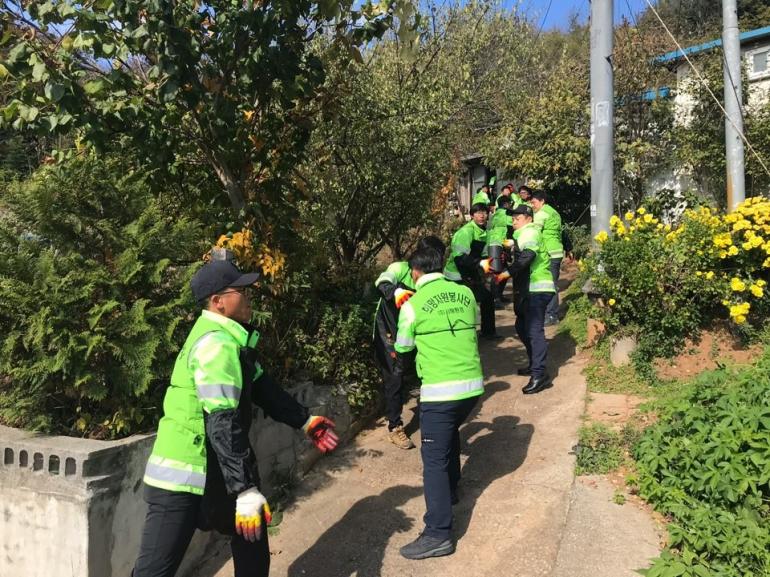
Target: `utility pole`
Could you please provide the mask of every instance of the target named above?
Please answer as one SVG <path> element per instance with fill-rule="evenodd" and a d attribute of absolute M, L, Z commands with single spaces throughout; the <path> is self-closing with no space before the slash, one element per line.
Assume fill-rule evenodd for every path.
<path fill-rule="evenodd" d="M 590 41 L 591 142 L 591 204 L 590 209 L 592 238 L 602 231 L 609 231 L 609 221 L 613 211 L 613 191 L 614 171 L 613 166 L 614 144 L 613 138 L 614 118 L 614 82 L 612 62 L 614 26 L 613 9 L 613 0 L 591 0 Z"/>
<path fill-rule="evenodd" d="M 745 178 L 744 145 L 741 134 L 743 133 L 742 100 L 742 88 L 741 83 L 742 71 L 740 43 L 736 0 L 722 0 L 723 16 L 723 36 L 722 40 L 724 57 L 724 89 L 725 109 L 728 115 L 725 121 L 725 135 L 727 170 L 727 205 L 728 211 L 733 210 L 745 199 Z"/>

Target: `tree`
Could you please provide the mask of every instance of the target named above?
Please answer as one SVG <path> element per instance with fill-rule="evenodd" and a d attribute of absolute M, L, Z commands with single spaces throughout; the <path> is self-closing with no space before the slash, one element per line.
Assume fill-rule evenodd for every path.
<path fill-rule="evenodd" d="M 646 28 L 632 26 L 626 21 L 616 28 L 613 60 L 616 98 L 615 119 L 615 167 L 616 191 L 615 206 L 618 213 L 637 208 L 646 194 L 658 192 L 648 189 L 654 178 L 672 169 L 671 136 L 673 121 L 672 105 L 669 100 L 657 94 L 658 87 L 666 86 L 669 80 L 667 71 L 655 63 L 655 58 L 660 52 L 659 37 Z"/>
<path fill-rule="evenodd" d="M 516 19 L 495 11 L 489 1 L 432 10 L 430 21 L 421 19 L 420 41 L 408 50 L 396 36 L 390 36 L 364 53 L 364 62 L 352 64 L 333 47 L 329 50 L 327 87 L 331 95 L 312 140 L 311 152 L 302 172 L 313 192 L 306 209 L 313 238 L 323 241 L 337 265 L 366 264 L 387 244 L 397 258 L 402 257 L 416 231 L 439 220 L 446 209 L 447 183 L 453 169 L 452 160 L 459 150 L 477 140 L 473 129 L 493 123 L 508 73 L 526 42 L 512 46 L 507 42 L 523 29 Z"/>
<path fill-rule="evenodd" d="M 545 49 L 542 56 L 530 65 L 540 70 L 530 73 L 524 97 L 516 101 L 505 111 L 501 129 L 484 142 L 483 150 L 490 163 L 514 175 L 538 180 L 544 189 L 554 192 L 575 187 L 586 187 L 590 178 L 590 147 L 589 136 L 590 118 L 587 50 L 583 41 L 587 41 L 587 28 L 576 27 L 566 36 L 548 35 L 542 43 Z"/>
<path fill-rule="evenodd" d="M 366 4 L 352 10 L 352 0 L 312 2 L 308 0 L 278 0 L 267 2 L 160 2 L 156 0 L 40 1 L 31 3 L 3 0 L 2 22 L 7 31 L 2 42 L 13 42 L 0 75 L 12 79 L 12 98 L 2 111 L 2 122 L 17 129 L 34 128 L 43 132 L 75 132 L 81 141 L 104 149 L 120 134 L 143 155 L 146 162 L 172 174 L 187 162 L 205 162 L 216 175 L 237 218 L 244 219 L 247 206 L 252 214 L 261 217 L 261 208 L 282 199 L 288 176 L 302 157 L 323 92 L 319 90 L 325 78 L 322 62 L 310 48 L 315 37 L 323 35 L 350 57 L 358 57 L 357 46 L 382 33 L 409 6 L 406 0 L 393 2 L 393 6 Z"/>

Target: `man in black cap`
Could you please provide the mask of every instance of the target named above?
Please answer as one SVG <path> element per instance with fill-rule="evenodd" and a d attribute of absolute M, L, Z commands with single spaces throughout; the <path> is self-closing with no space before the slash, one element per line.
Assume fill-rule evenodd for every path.
<path fill-rule="evenodd" d="M 525 204 L 521 204 L 511 211 L 513 220 L 514 256 L 513 264 L 507 270 L 496 277 L 498 284 L 513 276 L 514 292 L 514 309 L 516 320 L 515 328 L 526 349 L 528 357 L 528 365 L 517 370 L 519 375 L 530 376 L 530 380 L 522 390 L 526 394 L 536 393 L 550 386 L 551 381 L 546 371 L 547 343 L 544 330 L 546 309 L 555 291 L 555 285 L 550 269 L 550 257 L 542 239 L 541 231 L 533 222 L 533 209 Z"/>
<path fill-rule="evenodd" d="M 156 440 L 145 470 L 144 493 L 148 508 L 139 554 L 132 575 L 136 577 L 174 577 L 196 528 L 212 530 L 231 536 L 231 547 L 236 577 L 265 577 L 269 574 L 270 556 L 265 525 L 270 523 L 270 509 L 260 490 L 255 453 L 248 439 L 255 404 L 273 419 L 303 430 L 322 453 L 333 450 L 337 443 L 333 422 L 321 416 L 314 416 L 270 378 L 257 361 L 255 347 L 260 336 L 251 324 L 251 290 L 259 274 L 243 274 L 228 260 L 215 260 L 203 266 L 190 281 L 193 295 L 204 309 L 192 329 L 178 356 L 164 400 L 164 414 L 159 424 Z"/>

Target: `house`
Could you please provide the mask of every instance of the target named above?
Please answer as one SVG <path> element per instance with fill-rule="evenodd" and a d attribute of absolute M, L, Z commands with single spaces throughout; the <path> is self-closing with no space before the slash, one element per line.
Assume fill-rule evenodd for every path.
<path fill-rule="evenodd" d="M 480 153 L 473 153 L 460 158 L 460 167 L 456 187 L 456 199 L 459 211 L 463 214 L 467 214 L 470 208 L 471 200 L 476 191 L 495 177 L 495 184 L 492 191 L 494 197 L 500 194 L 501 188 L 511 181 L 515 185 L 524 183 L 521 181 L 514 181 L 510 179 L 503 178 L 503 171 L 489 167 L 485 163 L 485 159 Z"/>
<path fill-rule="evenodd" d="M 760 107 L 765 105 L 770 97 L 770 26 L 741 33 L 740 38 L 744 80 L 743 107 L 745 114 L 749 115 Z M 685 58 L 685 54 L 698 66 L 696 57 L 717 50 L 721 50 L 722 38 L 666 53 L 655 59 L 658 63 L 668 66 L 676 75 L 676 87 L 672 92 L 667 88 L 656 91 L 649 91 L 643 96 L 646 100 L 673 95 L 675 122 L 685 126 L 691 122 L 695 103 L 695 97 L 691 89 L 692 83 L 700 81 Z M 664 169 L 647 183 L 646 189 L 654 191 L 668 189 L 677 194 L 695 188 L 690 171 L 684 167 L 675 167 L 671 169 Z M 717 97 L 722 100 L 724 94 L 718 93 Z"/>
<path fill-rule="evenodd" d="M 743 96 L 746 112 L 749 113 L 765 103 L 770 95 L 770 26 L 740 33 L 741 51 L 744 77 L 748 82 L 748 91 Z M 722 45 L 721 38 L 712 41 L 667 53 L 657 58 L 658 62 L 672 68 L 676 72 L 677 91 L 674 99 L 678 121 L 689 122 L 694 100 L 686 88 L 690 82 L 699 80 L 685 59 L 684 54 L 690 57 L 720 49 Z"/>

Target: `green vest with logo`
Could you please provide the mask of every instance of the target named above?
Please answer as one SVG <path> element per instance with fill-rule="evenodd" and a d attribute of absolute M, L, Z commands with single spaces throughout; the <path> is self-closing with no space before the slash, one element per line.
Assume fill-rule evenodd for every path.
<path fill-rule="evenodd" d="M 202 495 L 205 489 L 207 456 L 204 412 L 237 408 L 243 383 L 239 354 L 242 347 L 255 347 L 259 336 L 254 332 L 249 339 L 249 332 L 235 321 L 204 310 L 193 327 L 176 360 L 169 387 L 164 398 L 164 415 L 159 423 L 156 440 L 145 470 L 144 482 L 148 485 L 172 491 L 186 492 Z M 254 380 L 264 372 L 257 365 Z"/>
<path fill-rule="evenodd" d="M 562 222 L 561 217 L 557 211 L 550 205 L 544 204 L 539 211 L 534 213 L 534 224 L 541 229 L 543 242 L 550 258 L 553 259 L 563 258 L 564 252 L 561 238 L 562 230 Z"/>
<path fill-rule="evenodd" d="M 417 282 L 417 293 L 401 307 L 395 349 L 400 353 L 405 353 L 417 348 L 416 358 L 417 372 L 421 380 L 421 402 L 453 401 L 481 395 L 483 391 L 483 375 L 479 356 L 476 332 L 477 312 L 476 300 L 469 288 L 445 279 L 439 272 L 423 275 Z"/>
<path fill-rule="evenodd" d="M 528 250 L 533 251 L 536 255 L 529 269 L 529 293 L 536 293 L 555 292 L 555 286 L 550 269 L 550 257 L 545 247 L 540 229 L 532 222 L 514 232 L 514 238 L 520 251 Z"/>

